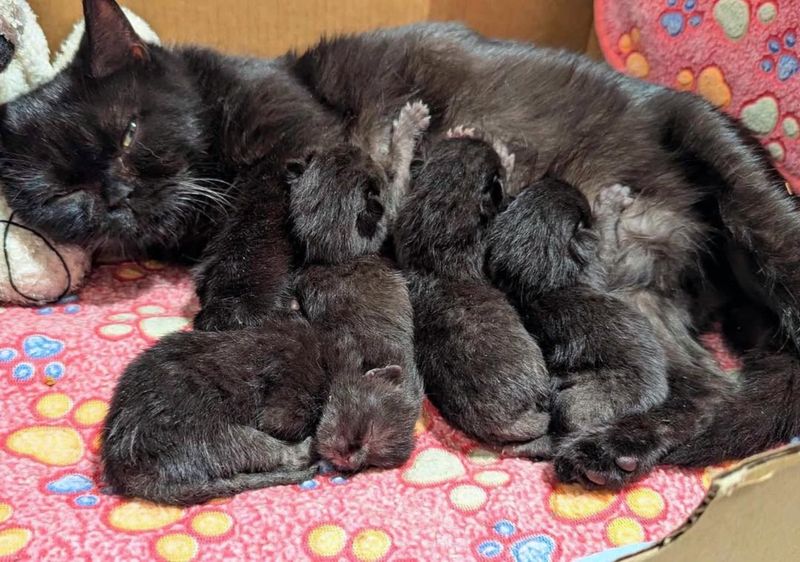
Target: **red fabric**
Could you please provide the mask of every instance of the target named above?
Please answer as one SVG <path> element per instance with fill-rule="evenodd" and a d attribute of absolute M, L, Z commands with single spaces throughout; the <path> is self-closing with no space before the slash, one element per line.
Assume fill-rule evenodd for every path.
<path fill-rule="evenodd" d="M 673 88 L 697 92 L 731 114 L 738 117 L 759 136 L 796 193 L 800 193 L 800 1 L 787 0 L 595 0 L 596 28 L 603 53 L 611 65 L 620 71 Z"/>
<path fill-rule="evenodd" d="M 507 560 L 526 561 L 571 560 L 620 545 L 660 539 L 678 526 L 704 497 L 708 476 L 705 472 L 660 469 L 622 494 L 587 493 L 575 487 L 555 485 L 549 464 L 493 457 L 446 425 L 429 404 L 419 425 L 418 446 L 410 462 L 402 469 L 362 474 L 346 479 L 334 474 L 319 475 L 313 482 L 246 493 L 232 499 L 188 509 L 162 508 L 105 495 L 97 488 L 98 435 L 114 383 L 128 362 L 162 333 L 184 327 L 197 307 L 187 273 L 150 263 L 143 267 L 129 264 L 98 268 L 78 299 L 42 309 L 0 307 L 0 557 L 41 561 L 126 560 L 362 560 Z"/>

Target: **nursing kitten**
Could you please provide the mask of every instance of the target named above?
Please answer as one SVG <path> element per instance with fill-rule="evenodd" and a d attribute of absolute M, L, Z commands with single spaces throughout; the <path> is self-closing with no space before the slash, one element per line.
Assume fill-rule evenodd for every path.
<path fill-rule="evenodd" d="M 238 181 L 251 167 L 264 166 L 276 178 L 287 159 L 302 158 L 309 147 L 369 137 L 388 126 L 408 100 L 425 99 L 431 109 L 431 133 L 438 134 L 460 123 L 475 123 L 515 148 L 519 178 L 540 178 L 550 169 L 593 201 L 602 189 L 617 182 L 631 187 L 635 201 L 622 215 L 618 230 L 625 247 L 617 286 L 629 291 L 630 300 L 649 320 L 659 337 L 669 337 L 670 397 L 649 415 L 614 424 L 578 439 L 568 472 L 580 475 L 591 467 L 628 482 L 648 470 L 672 448 L 701 432 L 723 400 L 719 389 L 725 385 L 708 352 L 697 343 L 695 322 L 708 319 L 710 309 L 695 304 L 690 288 L 697 280 L 711 279 L 709 255 L 734 265 L 731 280 L 753 300 L 770 308 L 792 355 L 800 346 L 800 254 L 795 250 L 800 228 L 797 206 L 764 150 L 743 127 L 697 96 L 643 83 L 576 55 L 483 37 L 459 25 L 427 23 L 324 40 L 308 50 L 267 61 L 233 57 L 198 48 L 164 48 L 141 41 L 114 0 L 84 0 L 87 33 L 75 60 L 48 84 L 0 108 L 0 175 L 7 199 L 23 221 L 57 241 L 84 243 L 109 254 L 194 259 L 211 238 L 217 238 L 216 254 L 229 256 L 226 267 L 217 268 L 221 294 L 227 281 L 256 294 L 261 265 L 235 230 L 221 227 L 251 214 L 266 214 L 269 200 L 260 198 L 262 182 Z M 799 419 L 790 407 L 771 401 L 758 405 L 789 428 Z M 219 306 L 206 320 L 211 326 L 247 320 L 245 305 L 236 315 Z M 742 427 L 754 446 L 767 447 L 784 434 L 764 435 L 759 425 Z M 617 475 L 615 457 L 638 457 L 638 471 Z M 725 297 L 727 283 L 715 283 L 711 289 Z M 792 386 L 790 404 L 800 403 L 800 393 Z M 754 376 L 763 371 L 746 363 Z"/>
<path fill-rule="evenodd" d="M 407 273 L 414 312 L 416 357 L 427 395 L 446 419 L 470 435 L 490 445 L 527 444 L 530 456 L 546 456 L 549 452 L 548 430 L 550 387 L 549 378 L 539 347 L 523 326 L 517 313 L 500 291 L 491 286 L 483 272 L 487 229 L 506 202 L 503 186 L 506 174 L 500 157 L 489 143 L 473 138 L 448 138 L 434 143 L 414 177 L 412 190 L 396 221 L 394 232 L 397 260 Z"/>
<path fill-rule="evenodd" d="M 383 168 L 359 147 L 345 145 L 313 154 L 306 166 L 296 161 L 290 165 L 292 235 L 302 249 L 305 264 L 297 273 L 295 289 L 302 312 L 320 333 L 325 367 L 331 379 L 331 391 L 316 436 L 316 447 L 320 455 L 341 470 L 352 472 L 371 466 L 386 468 L 398 466 L 408 459 L 413 449 L 415 424 L 421 409 L 422 387 L 414 361 L 413 326 L 412 310 L 405 281 L 385 260 L 376 255 L 385 240 L 391 216 L 404 194 L 407 171 L 397 170 L 394 181 L 390 182 Z M 420 131 L 426 124 L 424 118 L 414 120 L 420 127 L 395 127 L 392 143 L 401 162 L 409 165 Z M 396 124 L 402 124 L 422 112 L 409 106 L 403 110 Z"/>
<path fill-rule="evenodd" d="M 103 477 L 114 493 L 168 504 L 190 505 L 256 488 L 304 481 L 314 475 L 311 435 L 321 414 L 328 381 L 322 366 L 317 336 L 307 321 L 295 314 L 265 322 L 261 329 L 220 332 L 190 332 L 168 335 L 130 364 L 117 384 L 103 431 L 102 448 Z"/>
<path fill-rule="evenodd" d="M 554 178 L 546 178 L 529 185 L 492 224 L 488 238 L 487 267 L 493 282 L 507 294 L 520 313 L 526 327 L 537 339 L 555 383 L 551 430 L 556 436 L 608 422 L 625 414 L 644 412 L 663 402 L 667 395 L 666 356 L 649 323 L 640 313 L 606 290 L 604 265 L 598 262 L 598 253 L 605 254 L 609 262 L 616 242 L 608 239 L 624 208 L 630 205 L 628 194 L 621 186 L 610 187 L 598 196 L 593 215 L 587 199 L 574 187 Z"/>

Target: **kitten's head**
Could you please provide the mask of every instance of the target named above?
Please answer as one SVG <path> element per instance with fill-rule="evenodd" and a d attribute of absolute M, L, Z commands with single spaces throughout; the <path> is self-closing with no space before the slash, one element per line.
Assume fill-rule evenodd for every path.
<path fill-rule="evenodd" d="M 491 228 L 488 238 L 487 266 L 493 281 L 506 290 L 512 290 L 524 296 L 535 297 L 547 291 L 574 285 L 585 268 L 595 259 L 598 239 L 592 228 L 592 215 L 588 201 L 577 188 L 565 182 L 549 177 L 536 182 L 525 189 L 497 218 Z"/>
<path fill-rule="evenodd" d="M 397 257 L 402 266 L 422 269 L 443 274 L 466 275 L 471 277 L 482 276 L 485 231 L 499 212 L 504 208 L 507 199 L 504 187 L 506 173 L 500 157 L 490 143 L 476 138 L 448 138 L 436 142 L 429 150 L 421 164 L 413 169 L 412 189 L 395 222 L 394 233 Z"/>
<path fill-rule="evenodd" d="M 369 467 L 390 468 L 398 467 L 408 460 L 414 448 L 414 427 L 420 412 L 420 397 L 405 380 L 402 368 L 396 365 L 370 370 L 367 374 L 337 375 L 332 384 L 329 397 L 316 433 L 317 450 L 320 456 L 341 470 L 348 472 L 355 472 Z"/>
<path fill-rule="evenodd" d="M 55 240 L 91 246 L 103 243 L 128 253 L 153 246 L 173 246 L 185 233 L 195 215 L 193 207 L 208 188 L 199 187 L 194 167 L 206 148 L 199 120 L 200 101 L 179 58 L 156 46 L 145 44 L 136 34 L 117 4 L 111 0 L 85 0 L 86 32 L 74 61 L 50 82 L 0 108 L 0 179 L 10 204 L 27 224 L 43 231 Z"/>
<path fill-rule="evenodd" d="M 305 161 L 292 161 L 287 164 L 291 194 L 290 202 L 293 233 L 303 247 L 308 261 L 327 263 L 341 263 L 357 256 L 378 252 L 387 234 L 386 200 L 389 195 L 387 178 L 382 168 L 363 150 L 349 144 L 312 153 Z"/>

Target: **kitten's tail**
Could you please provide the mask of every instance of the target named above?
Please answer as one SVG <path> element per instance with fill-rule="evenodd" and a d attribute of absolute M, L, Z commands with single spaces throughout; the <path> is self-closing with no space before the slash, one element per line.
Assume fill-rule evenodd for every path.
<path fill-rule="evenodd" d="M 660 142 L 663 148 L 679 160 L 693 184 L 708 189 L 706 195 L 714 201 L 713 217 L 707 217 L 720 225 L 728 243 L 728 251 L 741 258 L 740 263 L 732 264 L 742 287 L 753 297 L 771 308 L 778 316 L 782 328 L 796 349 L 800 350 L 800 254 L 796 249 L 800 236 L 800 214 L 797 200 L 788 191 L 788 185 L 773 166 L 767 152 L 741 124 L 692 94 L 657 93 L 665 99 L 659 100 Z"/>
<path fill-rule="evenodd" d="M 200 484 L 187 484 L 171 483 L 155 481 L 141 487 L 136 492 L 136 497 L 164 504 L 180 506 L 190 506 L 204 503 L 213 499 L 233 496 L 242 492 L 274 486 L 296 484 L 313 478 L 317 471 L 316 467 L 294 470 L 290 469 L 259 473 L 241 473 L 228 478 L 218 479 Z"/>
<path fill-rule="evenodd" d="M 788 353 L 753 352 L 745 357 L 742 372 L 742 383 L 738 391 L 719 404 L 712 423 L 703 433 L 669 453 L 663 463 L 684 466 L 703 466 L 733 459 L 740 459 L 780 444 L 800 435 L 800 359 Z"/>

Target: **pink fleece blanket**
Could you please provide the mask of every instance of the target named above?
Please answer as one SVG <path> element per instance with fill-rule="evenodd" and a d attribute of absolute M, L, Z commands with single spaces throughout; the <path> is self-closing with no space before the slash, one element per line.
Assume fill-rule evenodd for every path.
<path fill-rule="evenodd" d="M 677 89 L 697 92 L 719 107 L 737 117 L 760 138 L 794 191 L 800 194 L 800 2 L 793 0 L 595 0 L 596 28 L 603 53 L 612 66 L 631 75 Z"/>
<path fill-rule="evenodd" d="M 94 560 L 163 560 L 173 562 L 196 560 L 352 560 L 357 561 L 504 560 L 527 561 L 574 560 L 600 551 L 659 540 L 680 524 L 702 499 L 708 484 L 708 471 L 659 470 L 621 494 L 589 493 L 577 487 L 556 484 L 549 464 L 497 458 L 446 425 L 429 404 L 418 424 L 418 444 L 412 459 L 401 469 L 344 477 L 330 472 L 302 484 L 257 491 L 186 510 L 105 496 L 97 481 L 99 433 L 115 381 L 131 358 L 166 332 L 186 328 L 196 306 L 190 281 L 185 271 L 150 263 L 100 267 L 80 295 L 44 308 L 0 308 L 0 558 L 56 562 Z M 593 560 L 609 560 L 616 550 Z"/>

